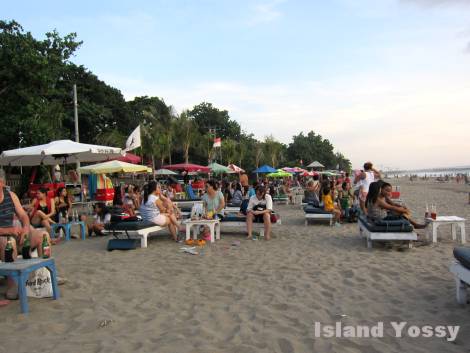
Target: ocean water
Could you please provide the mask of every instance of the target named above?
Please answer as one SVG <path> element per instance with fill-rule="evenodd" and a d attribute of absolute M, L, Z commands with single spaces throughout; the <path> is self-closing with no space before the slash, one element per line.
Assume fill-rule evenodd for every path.
<path fill-rule="evenodd" d="M 470 168 L 458 168 L 454 169 L 450 168 L 441 168 L 443 169 L 435 168 L 437 169 L 419 170 L 407 170 L 396 172 L 383 172 L 389 176 L 389 177 L 397 175 L 400 177 L 415 175 L 419 177 L 438 177 L 451 176 L 455 176 L 458 174 L 462 174 L 470 176 Z"/>

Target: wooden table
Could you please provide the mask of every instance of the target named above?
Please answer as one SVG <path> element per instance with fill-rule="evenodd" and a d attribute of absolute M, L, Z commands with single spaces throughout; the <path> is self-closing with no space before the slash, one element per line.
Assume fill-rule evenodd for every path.
<path fill-rule="evenodd" d="M 187 220 L 182 223 L 186 225 L 186 240 L 190 240 L 191 228 L 193 228 L 193 239 L 197 239 L 197 229 L 192 227 L 197 226 L 206 225 L 210 228 L 211 242 L 212 244 L 216 239 L 220 239 L 220 221 L 217 219 L 200 219 L 198 220 Z"/>
<path fill-rule="evenodd" d="M 444 224 L 451 224 L 452 239 L 456 241 L 457 233 L 456 229 L 458 225 L 460 228 L 461 243 L 463 244 L 466 242 L 465 227 L 465 223 L 466 219 L 456 216 L 439 216 L 435 219 L 430 218 L 426 219 L 431 222 L 430 227 L 432 228 L 427 232 L 428 238 L 431 231 L 432 237 L 432 242 L 437 242 L 437 231 L 438 227 Z"/>

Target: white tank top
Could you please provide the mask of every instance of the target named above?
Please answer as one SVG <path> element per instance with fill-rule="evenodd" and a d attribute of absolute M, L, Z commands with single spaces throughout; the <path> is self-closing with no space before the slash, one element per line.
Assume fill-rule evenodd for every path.
<path fill-rule="evenodd" d="M 361 180 L 361 187 L 362 191 L 368 193 L 370 184 L 375 181 L 375 177 L 374 172 L 370 171 L 366 172 L 365 171 L 366 178 Z"/>

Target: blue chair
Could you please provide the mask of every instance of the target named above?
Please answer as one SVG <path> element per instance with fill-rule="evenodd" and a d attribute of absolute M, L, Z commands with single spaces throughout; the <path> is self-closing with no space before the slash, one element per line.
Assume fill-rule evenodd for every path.
<path fill-rule="evenodd" d="M 44 259 L 36 258 L 25 260 L 19 259 L 14 262 L 6 263 L 0 263 L 0 276 L 11 276 L 17 284 L 21 308 L 21 312 L 27 314 L 29 311 L 27 294 L 26 293 L 26 282 L 28 279 L 31 272 L 43 267 L 45 267 L 50 271 L 53 291 L 53 299 L 55 300 L 59 299 L 59 291 L 57 283 L 57 276 L 54 258 Z"/>

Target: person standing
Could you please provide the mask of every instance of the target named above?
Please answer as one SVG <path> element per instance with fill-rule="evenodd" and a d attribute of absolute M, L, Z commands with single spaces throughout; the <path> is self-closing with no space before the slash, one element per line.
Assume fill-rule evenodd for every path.
<path fill-rule="evenodd" d="M 363 171 L 360 176 L 359 185 L 359 194 L 360 206 L 363 213 L 367 214 L 366 200 L 369 189 L 370 184 L 381 177 L 380 172 L 376 170 L 371 162 L 366 162 L 363 167 L 364 167 Z"/>

